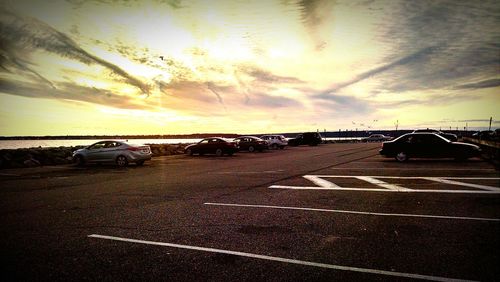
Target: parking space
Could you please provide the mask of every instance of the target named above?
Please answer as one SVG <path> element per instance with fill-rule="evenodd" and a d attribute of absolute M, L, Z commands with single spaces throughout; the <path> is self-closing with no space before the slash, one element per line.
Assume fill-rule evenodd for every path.
<path fill-rule="evenodd" d="M 268 270 L 268 262 L 274 262 L 273 267 L 284 268 L 286 273 L 280 280 L 294 280 L 308 277 L 296 273 L 296 266 L 323 269 L 317 279 L 336 280 L 390 280 L 419 279 L 437 281 L 453 281 L 490 280 L 498 274 L 494 264 L 498 259 L 498 233 L 500 229 L 500 212 L 499 208 L 500 180 L 498 172 L 488 164 L 478 160 L 460 163 L 448 161 L 420 160 L 402 164 L 372 154 L 364 157 L 314 170 L 314 174 L 286 176 L 286 170 L 231 170 L 215 172 L 219 175 L 258 177 L 265 175 L 265 179 L 275 179 L 267 185 L 247 188 L 241 183 L 242 189 L 235 193 L 225 193 L 210 198 L 193 209 L 200 209 L 200 214 L 212 227 L 206 232 L 223 236 L 223 240 L 217 243 L 205 242 L 198 244 L 178 244 L 170 242 L 111 236 L 104 234 L 90 234 L 90 238 L 201 252 L 200 256 L 220 254 L 267 262 L 251 262 Z M 275 277 L 275 270 L 269 269 L 271 277 Z M 346 276 L 338 271 L 351 273 Z"/>
<path fill-rule="evenodd" d="M 461 280 L 495 280 L 500 274 L 497 267 L 500 232 L 500 176 L 493 166 L 479 159 L 462 162 L 450 160 L 411 160 L 404 164 L 378 156 L 379 144 L 363 144 L 332 144 L 315 147 L 304 146 L 260 153 L 246 153 L 232 157 L 180 156 L 157 158 L 145 166 L 119 169 L 105 167 L 67 168 L 43 168 L 19 171 L 5 171 L 0 179 L 2 234 L 0 246 L 11 259 L 8 265 L 20 280 L 32 280 L 40 275 L 48 277 L 54 272 L 62 280 L 78 280 L 81 276 L 94 280 L 111 280 L 234 281 L 395 281 L 420 279 L 440 281 Z M 26 264 L 38 267 L 26 269 Z"/>

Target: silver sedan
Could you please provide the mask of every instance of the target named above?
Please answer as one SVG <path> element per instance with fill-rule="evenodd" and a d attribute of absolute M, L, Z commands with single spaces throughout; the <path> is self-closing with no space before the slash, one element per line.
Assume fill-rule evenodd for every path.
<path fill-rule="evenodd" d="M 112 140 L 108 140 L 104 141 L 100 141 L 82 149 L 76 150 L 73 154 L 73 159 L 76 164 L 81 166 L 87 163 L 114 163 L 122 167 L 127 165 L 132 162 L 138 165 L 142 165 L 146 160 L 150 160 L 152 156 L 151 150 L 148 145 L 136 145 L 125 143 L 127 142 Z"/>

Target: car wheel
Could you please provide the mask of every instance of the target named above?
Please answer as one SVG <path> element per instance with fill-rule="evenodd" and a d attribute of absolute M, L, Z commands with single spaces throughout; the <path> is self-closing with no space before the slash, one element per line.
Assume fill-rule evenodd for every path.
<path fill-rule="evenodd" d="M 186 154 L 192 156 L 193 154 L 193 153 L 192 149 L 187 149 L 186 152 Z"/>
<path fill-rule="evenodd" d="M 116 164 L 120 167 L 124 167 L 128 165 L 128 161 L 126 157 L 121 155 L 116 158 Z"/>
<path fill-rule="evenodd" d="M 220 149 L 217 149 L 215 153 L 217 157 L 218 156 L 219 157 L 223 155 L 223 150 L 219 148 Z"/>
<path fill-rule="evenodd" d="M 256 149 L 252 146 L 249 146 L 248 149 L 249 152 L 254 152 L 255 150 Z"/>
<path fill-rule="evenodd" d="M 396 160 L 400 162 L 404 162 L 408 160 L 408 156 L 405 152 L 401 152 L 397 154 L 395 158 L 396 158 Z"/>
<path fill-rule="evenodd" d="M 271 148 L 275 150 L 278 149 L 278 144 L 275 143 L 271 145 Z"/>
<path fill-rule="evenodd" d="M 138 166 L 142 166 L 143 165 L 145 161 L 143 160 L 139 161 L 137 161 L 136 164 Z"/>
<path fill-rule="evenodd" d="M 75 155 L 74 161 L 77 166 L 83 166 L 85 163 L 85 161 L 83 157 L 79 155 L 77 155 L 76 157 Z"/>

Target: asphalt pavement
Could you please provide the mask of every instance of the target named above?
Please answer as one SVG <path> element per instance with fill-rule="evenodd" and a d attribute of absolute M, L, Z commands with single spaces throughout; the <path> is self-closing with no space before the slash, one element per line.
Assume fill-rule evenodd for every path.
<path fill-rule="evenodd" d="M 466 161 L 420 159 L 402 163 L 378 155 L 380 143 L 348 143 L 294 147 L 257 153 L 242 152 L 230 157 L 176 155 L 155 158 L 143 166 L 118 167 L 103 165 L 81 167 L 70 165 L 37 168 L 0 170 L 0 248 L 3 258 L 1 275 L 2 281 L 153 281 L 404 281 L 421 280 L 448 281 L 452 280 L 495 281 L 500 275 L 498 264 L 500 260 L 500 173 L 490 164 L 477 158 Z"/>

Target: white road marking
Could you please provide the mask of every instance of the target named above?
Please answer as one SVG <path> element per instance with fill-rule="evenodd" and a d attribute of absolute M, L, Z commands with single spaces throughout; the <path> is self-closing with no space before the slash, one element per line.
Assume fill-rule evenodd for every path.
<path fill-rule="evenodd" d="M 380 192 L 403 193 L 435 193 L 468 194 L 500 194 L 500 192 L 496 191 L 476 190 L 449 190 L 427 189 L 410 189 L 398 191 L 394 190 L 373 188 L 358 188 L 352 187 L 330 188 L 318 187 L 296 186 L 276 185 L 272 185 L 267 188 L 272 189 L 280 189 L 303 190 L 313 190 L 336 191 L 351 191 L 374 192 Z"/>
<path fill-rule="evenodd" d="M 304 178 L 309 180 L 320 187 L 327 188 L 341 188 L 341 187 L 331 182 L 318 177 L 319 176 L 309 175 L 303 175 Z"/>
<path fill-rule="evenodd" d="M 356 272 L 372 274 L 415 279 L 421 279 L 433 281 L 472 281 L 470 280 L 466 280 L 443 277 L 408 273 L 365 268 L 353 267 L 329 264 L 307 261 L 278 257 L 242 252 L 219 249 L 185 245 L 161 242 L 141 240 L 103 235 L 93 234 L 88 236 L 89 238 L 93 238 L 125 242 L 158 246 L 192 250 L 214 253 L 218 253 L 243 257 L 272 261 L 301 265 L 330 269 Z"/>
<path fill-rule="evenodd" d="M 418 167 L 420 168 L 402 167 L 349 167 L 335 167 L 333 168 L 328 168 L 331 170 L 407 170 L 416 171 L 420 170 L 425 171 L 493 171 L 497 171 L 494 169 L 486 169 L 464 168 L 424 168 Z"/>
<path fill-rule="evenodd" d="M 454 181 L 438 177 L 427 177 L 423 178 L 432 181 L 438 182 L 446 184 L 456 185 L 469 187 L 487 190 L 494 191 L 500 191 L 500 188 L 484 185 L 474 184 L 462 182 Z"/>
<path fill-rule="evenodd" d="M 491 218 L 469 217 L 448 216 L 436 215 L 408 214 L 394 213 L 387 213 L 369 212 L 346 210 L 339 210 L 325 209 L 313 208 L 293 207 L 283 206 L 261 205 L 240 204 L 218 203 L 204 203 L 205 205 L 222 206 L 240 207 L 261 208 L 292 210 L 312 211 L 323 212 L 339 213 L 354 214 L 366 215 L 383 216 L 408 217 L 442 219 L 464 220 L 487 221 L 500 221 L 500 218 Z"/>
<path fill-rule="evenodd" d="M 374 184 L 391 190 L 400 191 L 406 191 L 410 189 L 408 189 L 403 187 L 397 186 L 399 185 L 390 184 L 375 178 L 367 176 L 356 176 L 355 178 Z"/>
<path fill-rule="evenodd" d="M 309 180 L 319 186 L 301 186 L 279 185 L 272 185 L 267 188 L 274 189 L 284 189 L 307 190 L 326 190 L 349 191 L 391 192 L 424 193 L 455 193 L 478 194 L 500 194 L 500 188 L 492 186 L 467 183 L 454 180 L 500 180 L 500 178 L 494 177 L 415 177 L 393 176 L 367 176 L 345 175 L 305 175 L 302 177 Z M 412 189 L 389 183 L 379 180 L 381 179 L 420 179 L 454 185 L 474 188 L 479 190 L 467 190 L 433 189 Z M 369 188 L 347 187 L 341 187 L 323 178 L 354 178 L 366 181 L 382 188 Z"/>

